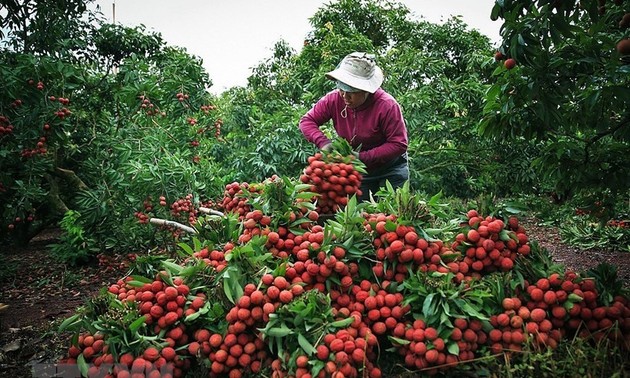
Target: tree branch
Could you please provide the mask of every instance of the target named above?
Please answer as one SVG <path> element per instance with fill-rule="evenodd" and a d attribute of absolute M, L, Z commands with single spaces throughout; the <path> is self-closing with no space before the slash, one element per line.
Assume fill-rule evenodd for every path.
<path fill-rule="evenodd" d="M 90 188 L 78 177 L 74 171 L 57 167 L 53 173 L 57 176 L 63 179 L 69 183 L 74 187 L 79 190 L 86 190 Z"/>

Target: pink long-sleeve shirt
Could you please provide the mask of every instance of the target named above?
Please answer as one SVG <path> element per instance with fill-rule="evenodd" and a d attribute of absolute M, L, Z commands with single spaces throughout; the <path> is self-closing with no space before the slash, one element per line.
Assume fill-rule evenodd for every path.
<path fill-rule="evenodd" d="M 314 105 L 315 106 L 300 119 L 299 127 L 306 139 L 321 148 L 330 142 L 319 127 L 331 119 L 338 135 L 349 141 L 353 148 L 361 147 L 359 158 L 366 166 L 371 171 L 390 164 L 406 152 L 408 143 L 407 131 L 400 106 L 390 94 L 379 88 L 375 93 L 369 96 L 365 103 L 355 109 L 348 108 L 343 112 L 346 106 L 342 97 L 338 90 L 334 90 L 328 93 Z"/>

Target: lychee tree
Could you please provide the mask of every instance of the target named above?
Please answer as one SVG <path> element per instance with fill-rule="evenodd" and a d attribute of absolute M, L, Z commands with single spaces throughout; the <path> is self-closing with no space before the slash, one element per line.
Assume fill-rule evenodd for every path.
<path fill-rule="evenodd" d="M 609 198 L 625 194 L 630 186 L 630 168 L 626 158 L 630 150 L 630 57 L 624 47 L 629 34 L 628 23 L 630 2 L 621 0 L 613 1 L 600 0 L 558 1 L 539 0 L 535 1 L 496 1 L 491 14 L 493 20 L 502 20 L 501 34 L 502 43 L 495 57 L 499 62 L 492 76 L 493 84 L 486 94 L 483 118 L 478 127 L 482 135 L 526 141 L 540 149 L 540 154 L 533 164 L 547 189 L 556 193 L 560 199 L 567 199 L 581 192 L 596 193 L 601 197 L 607 194 Z M 513 59 L 515 64 L 506 65 L 505 59 Z"/>

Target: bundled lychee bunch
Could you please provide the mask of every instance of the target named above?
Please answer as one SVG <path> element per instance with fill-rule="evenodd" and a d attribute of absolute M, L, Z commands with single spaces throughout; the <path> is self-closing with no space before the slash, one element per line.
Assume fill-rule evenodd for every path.
<path fill-rule="evenodd" d="M 487 337 L 482 328 L 482 322 L 473 319 L 469 321 L 460 318 L 456 318 L 449 338 L 442 337 L 436 328 L 429 326 L 422 320 L 416 320 L 404 330 L 404 334 L 401 338 L 410 343 L 397 346 L 404 358 L 405 364 L 408 368 L 423 369 L 430 375 L 437 373 L 439 369 L 450 369 L 460 361 L 472 360 L 479 345 L 485 343 Z M 449 352 L 448 343 L 457 343 L 459 352 L 457 355 Z"/>
<path fill-rule="evenodd" d="M 377 360 L 377 355 L 374 349 L 377 345 L 377 339 L 367 331 L 364 335 L 353 335 L 354 332 L 345 329 L 341 329 L 334 333 L 326 334 L 323 338 L 323 343 L 317 346 L 316 351 L 316 358 L 321 361 L 325 362 L 325 366 L 323 370 L 324 374 L 320 374 L 317 376 L 334 377 L 343 377 L 364 376 L 377 378 L 382 376 L 381 369 L 377 367 L 372 363 Z M 297 359 L 297 367 L 296 376 L 305 376 L 310 373 L 308 366 L 308 358 L 302 356 Z"/>
<path fill-rule="evenodd" d="M 191 296 L 189 301 L 190 288 L 183 281 L 180 277 L 175 277 L 173 280 L 174 287 L 169 285 L 163 281 L 159 273 L 154 281 L 138 287 L 128 283 L 132 280 L 130 276 L 127 281 L 119 280 L 116 284 L 110 285 L 108 291 L 116 296 L 121 301 L 133 302 L 135 301 L 141 314 L 145 315 L 145 323 L 149 325 L 154 325 L 154 330 L 157 334 L 162 330 L 170 329 L 175 326 L 184 317 L 192 314 L 204 306 L 206 301 L 205 295 L 201 292 Z"/>
<path fill-rule="evenodd" d="M 250 212 L 252 209 L 249 203 L 249 194 L 254 193 L 259 193 L 259 188 L 255 185 L 251 185 L 246 182 L 241 183 L 233 182 L 234 183 L 227 184 L 224 191 L 224 197 L 219 206 L 226 212 L 234 212 L 238 214 L 240 219 L 242 220 L 246 213 Z"/>
<path fill-rule="evenodd" d="M 359 159 L 352 154 L 348 155 L 343 155 L 337 152 L 319 152 L 308 158 L 308 166 L 300 177 L 301 182 L 311 185 L 311 191 L 320 195 L 317 199 L 316 210 L 319 214 L 330 214 L 336 212 L 340 207 L 344 207 L 348 201 L 348 197 L 354 195 L 361 195 L 360 187 L 362 176 L 360 172 L 362 164 Z"/>
<path fill-rule="evenodd" d="M 484 218 L 475 210 L 470 210 L 467 214 L 468 219 L 467 230 L 457 235 L 456 240 L 452 245 L 452 249 L 461 252 L 464 256 L 464 261 L 471 267 L 473 272 L 484 273 L 490 273 L 498 270 L 507 271 L 512 269 L 518 255 L 526 256 L 530 253 L 530 248 L 525 230 L 518 224 L 518 220 L 514 217 L 510 218 L 507 227 L 501 219 L 489 216 Z"/>
<path fill-rule="evenodd" d="M 537 307 L 531 308 L 522 304 L 518 297 L 504 299 L 502 304 L 505 311 L 498 315 L 491 316 L 490 323 L 495 329 L 490 332 L 489 337 L 491 345 L 491 350 L 495 353 L 499 353 L 505 349 L 512 351 L 520 351 L 525 343 L 528 342 L 536 349 L 545 349 L 550 348 L 555 349 L 563 336 L 563 329 L 555 326 L 544 309 Z"/>
<path fill-rule="evenodd" d="M 561 287 L 571 293 L 572 305 L 567 309 L 566 328 L 572 331 L 577 331 L 581 337 L 593 337 L 596 341 L 606 337 L 618 342 L 626 348 L 630 350 L 630 304 L 626 298 L 621 296 L 615 296 L 607 307 L 597 299 L 601 299 L 596 287 L 595 280 L 589 278 L 581 279 L 574 272 L 566 272 Z M 575 300 L 582 297 L 580 301 Z"/>
<path fill-rule="evenodd" d="M 377 336 L 382 336 L 389 332 L 396 334 L 398 333 L 393 331 L 397 328 L 404 329 L 404 324 L 403 320 L 405 316 L 410 310 L 410 305 L 402 305 L 403 297 L 401 293 L 389 293 L 383 288 L 364 280 L 358 286 L 352 287 L 357 289 L 353 290 L 355 303 L 351 308 L 365 314 L 363 321 L 373 334 Z M 385 280 L 383 284 L 389 284 Z"/>
<path fill-rule="evenodd" d="M 190 368 L 191 363 L 190 359 L 178 354 L 172 346 L 159 347 L 155 346 L 148 346 L 136 355 L 129 352 L 120 354 L 117 359 L 109 351 L 109 347 L 105 342 L 103 334 L 99 333 L 92 334 L 83 332 L 78 338 L 77 344 L 70 347 L 67 356 L 59 361 L 59 370 L 68 369 L 68 374 L 74 376 L 76 370 L 70 367 L 76 365 L 79 358 L 82 358 L 89 367 L 87 373 L 87 377 L 113 377 L 122 378 L 138 376 L 149 377 L 173 377 L 182 376 L 182 372 Z"/>
<path fill-rule="evenodd" d="M 217 272 L 221 272 L 227 265 L 227 261 L 225 259 L 225 255 L 229 253 L 233 249 L 234 245 L 231 243 L 226 243 L 222 250 L 214 249 L 210 251 L 207 247 L 193 253 L 193 258 L 201 260 L 208 265 L 213 267 Z"/>
<path fill-rule="evenodd" d="M 468 268 L 462 262 L 444 261 L 443 256 L 451 252 L 438 240 L 430 242 L 420 237 L 413 226 L 398 224 L 394 215 L 387 215 L 382 214 L 366 214 L 366 229 L 374 234 L 373 244 L 376 249 L 376 255 L 377 263 L 372 267 L 376 277 L 401 282 L 408 277 L 410 270 L 437 271 L 444 273 L 451 271 L 456 275 L 455 279 L 459 281 L 464 279 L 464 274 L 468 272 Z"/>
<path fill-rule="evenodd" d="M 263 316 L 264 294 L 252 284 L 247 284 L 244 289 L 244 293 L 238 300 L 234 307 L 227 313 L 225 318 L 228 323 L 227 333 L 223 334 L 212 332 L 206 329 L 200 329 L 195 332 L 194 339 L 187 347 L 190 354 L 202 359 L 207 359 L 211 377 L 225 376 L 240 377 L 249 373 L 258 374 L 268 358 L 263 340 L 259 336 L 258 327 L 262 326 Z M 271 305 L 271 312 L 275 307 Z"/>

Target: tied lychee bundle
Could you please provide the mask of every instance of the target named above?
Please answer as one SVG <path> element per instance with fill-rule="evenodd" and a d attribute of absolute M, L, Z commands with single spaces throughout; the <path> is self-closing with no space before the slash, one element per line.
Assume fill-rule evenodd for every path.
<path fill-rule="evenodd" d="M 251 185 L 246 182 L 241 183 L 235 182 L 226 185 L 224 192 L 224 196 L 219 206 L 226 212 L 236 212 L 241 220 L 246 214 L 252 210 L 249 201 L 249 195 L 252 193 L 260 193 L 260 188 L 256 185 Z"/>
<path fill-rule="evenodd" d="M 346 205 L 348 201 L 348 196 L 356 195 L 361 195 L 360 185 L 362 178 L 362 174 L 356 170 L 354 163 L 357 159 L 353 155 L 345 156 L 334 154 L 325 155 L 321 153 L 318 153 L 308 158 L 309 166 L 304 170 L 304 174 L 300 178 L 302 182 L 311 185 L 311 191 L 319 194 L 320 196 L 317 201 L 316 211 L 321 214 L 328 214 L 336 212 L 339 208 Z"/>
<path fill-rule="evenodd" d="M 569 297 L 582 299 L 573 303 L 567 309 L 566 326 L 568 330 L 579 332 L 579 336 L 587 338 L 592 337 L 597 341 L 607 337 L 611 340 L 618 342 L 626 349 L 630 349 L 630 308 L 627 298 L 617 295 L 611 301 L 608 306 L 601 303 L 602 296 L 597 291 L 595 280 L 589 278 L 581 279 L 573 272 L 566 272 L 562 284 L 562 289 L 570 293 Z M 549 280 L 553 285 L 551 276 Z"/>
<path fill-rule="evenodd" d="M 389 332 L 400 331 L 398 336 L 401 336 L 405 329 L 404 316 L 409 313 L 411 306 L 403 304 L 403 297 L 401 293 L 390 293 L 386 291 L 384 287 L 372 283 L 364 279 L 359 285 L 353 287 L 352 292 L 354 296 L 354 306 L 347 306 L 355 311 L 360 309 L 359 315 L 364 312 L 365 316 L 360 318 L 362 322 L 361 327 L 365 324 L 369 329 L 371 333 L 377 336 L 382 336 Z M 383 285 L 389 285 L 388 281 L 383 281 Z"/>
<path fill-rule="evenodd" d="M 332 142 L 330 150 L 317 153 L 307 159 L 308 165 L 299 179 L 304 183 L 311 185 L 311 191 L 320 195 L 317 201 L 316 211 L 320 214 L 331 214 L 347 204 L 349 196 L 362 194 L 360 189 L 362 174 L 366 173 L 364 164 L 358 159 L 348 142 L 344 139 L 339 138 Z"/>
<path fill-rule="evenodd" d="M 227 262 L 225 259 L 225 255 L 229 253 L 234 247 L 233 243 L 226 243 L 222 250 L 216 249 L 203 248 L 199 251 L 193 253 L 193 258 L 203 261 L 207 265 L 211 266 L 216 269 L 216 271 L 220 272 L 227 267 Z"/>
<path fill-rule="evenodd" d="M 130 282 L 134 280 L 130 276 L 126 280 L 120 280 L 115 284 L 109 286 L 108 291 L 124 302 L 136 302 L 140 313 L 145 316 L 145 323 L 154 326 L 154 330 L 157 334 L 162 330 L 168 330 L 178 326 L 183 318 L 194 313 L 204 306 L 206 301 L 204 293 L 198 293 L 189 299 L 190 289 L 180 277 L 175 277 L 173 281 L 174 287 L 163 281 L 160 272 L 154 281 L 145 283 L 141 285 L 137 282 Z"/>
<path fill-rule="evenodd" d="M 404 357 L 405 365 L 410 368 L 423 369 L 430 375 L 437 373 L 438 366 L 454 366 L 460 361 L 472 360 L 479 345 L 486 341 L 486 335 L 482 328 L 482 323 L 475 319 L 468 321 L 457 317 L 450 338 L 442 338 L 436 328 L 428 326 L 423 320 L 416 320 L 404 330 L 404 334 L 400 338 L 409 342 L 398 347 Z M 447 343 L 457 343 L 459 349 L 458 354 L 452 354 L 447 347 Z"/>
<path fill-rule="evenodd" d="M 489 216 L 484 218 L 475 210 L 470 210 L 467 214 L 468 222 L 466 230 L 456 236 L 456 240 L 452 245 L 452 249 L 460 252 L 465 256 L 464 261 L 471 267 L 473 272 L 482 273 L 490 273 L 498 270 L 507 271 L 513 269 L 514 263 L 518 255 L 527 256 L 530 252 L 530 247 L 528 243 L 528 238 L 523 227 L 519 225 L 517 217 L 510 217 L 507 226 L 503 220 Z"/>
<path fill-rule="evenodd" d="M 315 359 L 325 362 L 324 370 L 325 376 L 340 377 L 366 376 L 378 378 L 382 376 L 381 370 L 372 363 L 378 358 L 375 349 L 377 343 L 377 339 L 367 331 L 364 335 L 353 336 L 354 332 L 345 329 L 341 329 L 334 333 L 326 334 L 323 338 L 323 343 L 317 346 Z M 298 368 L 308 369 L 308 360 L 299 357 L 297 361 Z M 307 374 L 308 370 L 298 372 Z M 296 374 L 296 376 L 304 376 Z"/>
<path fill-rule="evenodd" d="M 376 249 L 376 258 L 377 262 L 372 268 L 376 277 L 395 281 L 401 283 L 409 276 L 410 267 L 412 271 L 416 270 L 445 273 L 451 272 L 455 275 L 454 279 L 458 282 L 463 281 L 469 270 L 468 264 L 462 261 L 454 261 L 458 257 L 439 240 L 429 241 L 419 236 L 414 227 L 398 224 L 394 215 L 379 214 L 366 214 L 366 229 L 374 233 L 373 245 Z"/>

